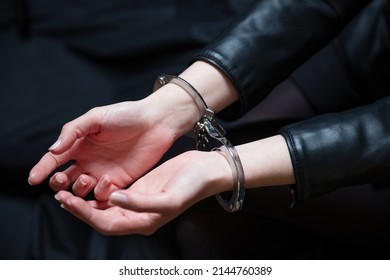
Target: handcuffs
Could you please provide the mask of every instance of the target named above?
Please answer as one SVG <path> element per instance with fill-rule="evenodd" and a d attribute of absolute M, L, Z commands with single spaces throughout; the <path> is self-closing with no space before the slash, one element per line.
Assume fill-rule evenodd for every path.
<path fill-rule="evenodd" d="M 184 89 L 193 99 L 202 115 L 200 119 L 195 125 L 193 130 L 190 135 L 196 139 L 196 149 L 202 151 L 221 151 L 227 159 L 232 169 L 234 184 L 235 185 L 229 200 L 225 198 L 225 193 L 215 195 L 218 202 L 223 209 L 231 213 L 241 210 L 244 201 L 245 193 L 245 178 L 243 168 L 237 151 L 228 139 L 224 137 L 226 133 L 224 129 L 219 125 L 214 116 L 214 111 L 208 107 L 206 103 L 198 91 L 189 83 L 180 77 L 171 75 L 161 74 L 156 80 L 153 87 L 153 91 L 154 91 L 169 83 L 175 84 Z"/>

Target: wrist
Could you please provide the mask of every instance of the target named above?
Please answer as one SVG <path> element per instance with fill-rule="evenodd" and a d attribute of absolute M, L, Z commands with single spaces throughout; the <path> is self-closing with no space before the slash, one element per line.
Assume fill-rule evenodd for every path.
<path fill-rule="evenodd" d="M 295 183 L 295 179 L 290 154 L 285 140 L 282 135 L 278 135 L 237 146 L 236 148 L 240 156 L 245 174 L 247 188 L 254 188 L 267 186 L 288 185 Z"/>
<path fill-rule="evenodd" d="M 174 136 L 175 140 L 185 134 L 193 128 L 195 124 L 200 118 L 198 108 L 192 99 L 185 90 L 174 84 L 170 84 L 165 85 L 143 100 L 147 103 L 146 107 L 150 115 L 151 119 L 158 123 L 163 123 Z"/>
<path fill-rule="evenodd" d="M 216 195 L 228 191 L 232 191 L 234 187 L 234 182 L 232 170 L 230 165 L 228 161 L 224 155 L 219 151 L 204 152 L 202 151 L 190 151 L 194 154 L 198 160 L 199 167 L 199 178 L 205 183 L 204 189 L 206 193 L 205 197 Z"/>
<path fill-rule="evenodd" d="M 230 81 L 219 69 L 212 65 L 204 61 L 196 61 L 192 65 L 179 75 L 179 76 L 187 81 L 199 92 L 206 103 L 213 111 L 218 112 L 235 102 L 238 98 L 238 95 L 234 87 Z"/>
<path fill-rule="evenodd" d="M 204 114 L 212 114 L 221 110 L 235 101 L 238 97 L 236 92 L 233 86 L 227 78 L 215 67 L 203 61 L 197 61 L 177 77 L 166 75 L 155 82 L 156 92 L 147 99 L 152 100 L 152 104 L 159 106 L 156 111 L 160 113 L 158 121 L 167 121 L 167 125 L 175 136 L 176 139 L 191 130 Z"/>

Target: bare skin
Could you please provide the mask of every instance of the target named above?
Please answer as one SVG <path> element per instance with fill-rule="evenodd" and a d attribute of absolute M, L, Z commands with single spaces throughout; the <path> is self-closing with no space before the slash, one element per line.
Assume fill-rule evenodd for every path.
<path fill-rule="evenodd" d="M 32 169 L 28 180 L 31 185 L 40 184 L 55 170 L 70 161 L 75 161 L 67 169 L 58 172 L 50 177 L 50 186 L 58 192 L 55 196 L 63 208 L 104 234 L 111 235 L 138 233 L 149 235 L 173 219 L 194 204 L 205 198 L 227 190 L 231 190 L 233 186 L 232 170 L 226 158 L 218 152 L 205 152 L 191 151 L 182 154 L 149 171 L 177 139 L 191 129 L 200 116 L 200 112 L 191 97 L 178 85 L 168 84 L 143 100 L 132 102 L 126 102 L 95 108 L 76 119 L 64 125 L 58 140 Z M 282 136 L 279 135 L 236 147 L 242 162 L 248 188 L 289 184 L 294 183 L 293 170 L 286 143 Z M 209 107 L 218 112 L 238 99 L 237 94 L 228 80 L 214 67 L 204 62 L 198 61 L 188 68 L 180 76 L 190 82 L 202 95 Z M 88 202 L 82 198 L 90 192 L 94 192 L 96 200 Z"/>

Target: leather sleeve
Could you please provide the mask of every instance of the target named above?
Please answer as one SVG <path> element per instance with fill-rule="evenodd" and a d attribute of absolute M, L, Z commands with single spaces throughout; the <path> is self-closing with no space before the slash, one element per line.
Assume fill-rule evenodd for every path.
<path fill-rule="evenodd" d="M 390 181 L 390 120 L 389 116 L 390 108 L 390 97 L 386 97 L 368 105 L 355 108 L 341 113 L 325 114 L 300 122 L 283 127 L 281 131 L 287 142 L 292 160 L 296 181 L 295 195 L 297 200 L 303 200 L 326 193 L 338 188 L 351 185 L 370 183 L 382 183 Z"/>
<path fill-rule="evenodd" d="M 317 113 L 323 113 L 339 111 L 370 103 L 378 99 L 388 96 L 390 87 L 390 0 L 377 0 L 370 3 L 352 20 L 348 24 L 338 36 L 329 44 L 314 55 L 306 62 L 293 72 L 291 76 L 295 81 Z"/>
<path fill-rule="evenodd" d="M 223 33 L 200 52 L 194 59 L 207 61 L 220 69 L 228 77 L 235 87 L 241 100 L 223 112 L 221 116 L 233 118 L 240 116 L 262 100 L 277 84 L 289 76 L 295 69 L 334 37 L 343 27 L 370 0 L 301 0 L 297 1 L 285 0 L 264 0 L 253 2 L 252 6 Z"/>

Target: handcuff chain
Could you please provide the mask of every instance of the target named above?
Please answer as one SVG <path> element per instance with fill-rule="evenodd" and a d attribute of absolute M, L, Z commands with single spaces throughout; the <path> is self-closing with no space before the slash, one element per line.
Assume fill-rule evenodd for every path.
<path fill-rule="evenodd" d="M 213 117 L 211 120 L 209 116 L 203 116 L 197 123 L 194 129 L 194 133 L 196 138 L 196 146 L 197 150 L 205 150 L 205 140 L 208 144 L 210 142 L 208 136 L 220 142 L 221 146 L 212 148 L 212 151 L 218 150 L 222 152 L 228 160 L 233 172 L 233 181 L 237 184 L 229 201 L 224 199 L 221 194 L 216 194 L 216 199 L 223 209 L 232 213 L 237 211 L 242 208 L 245 195 L 245 179 L 242 165 L 237 151 L 227 138 L 224 137 L 225 131 L 215 120 Z"/>
<path fill-rule="evenodd" d="M 206 150 L 206 144 L 210 143 L 209 136 L 223 145 L 218 147 L 214 147 L 211 151 L 217 150 L 222 152 L 228 160 L 233 172 L 233 178 L 235 185 L 232 196 L 229 201 L 224 199 L 221 194 L 215 195 L 222 208 L 231 213 L 235 212 L 241 209 L 243 204 L 245 193 L 245 178 L 242 165 L 238 153 L 234 147 L 225 136 L 226 132 L 215 119 L 213 110 L 209 108 L 200 93 L 189 83 L 181 77 L 163 74 L 158 77 L 155 82 L 152 90 L 155 91 L 168 83 L 172 83 L 177 85 L 184 89 L 193 99 L 202 115 L 199 121 L 195 124 L 192 137 L 194 137 L 196 141 L 196 150 Z"/>

